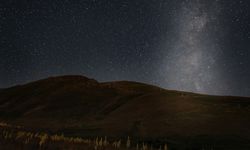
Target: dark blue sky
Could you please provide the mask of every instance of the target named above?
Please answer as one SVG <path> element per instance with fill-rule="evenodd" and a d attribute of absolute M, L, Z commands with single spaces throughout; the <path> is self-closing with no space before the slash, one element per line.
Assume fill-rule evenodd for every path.
<path fill-rule="evenodd" d="M 101 81 L 122 80 L 133 80 L 157 85 L 165 88 L 213 94 L 250 96 L 250 5 L 248 0 L 237 1 L 233 0 L 182 0 L 125 0 L 121 1 L 115 0 L 84 0 L 80 1 L 60 0 L 32 0 L 11 0 L 0 3 L 0 88 L 8 87 L 51 76 L 66 74 L 81 74 Z"/>

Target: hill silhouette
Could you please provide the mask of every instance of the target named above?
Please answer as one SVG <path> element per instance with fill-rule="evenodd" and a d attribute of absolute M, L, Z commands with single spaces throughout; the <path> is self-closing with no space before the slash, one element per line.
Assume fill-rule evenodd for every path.
<path fill-rule="evenodd" d="M 174 141 L 182 141 L 182 139 L 200 139 L 226 141 L 249 143 L 250 137 L 250 98 L 226 96 L 213 96 L 168 90 L 142 83 L 125 81 L 107 82 L 101 82 L 82 76 L 60 76 L 58 77 L 52 77 L 22 85 L 0 90 L 0 121 L 36 129 L 47 129 L 53 131 L 62 131 L 67 134 L 73 135 L 90 136 L 100 135 L 115 136 L 124 136 L 129 135 L 137 137 L 150 138 L 158 138 L 162 137 L 170 139 Z"/>

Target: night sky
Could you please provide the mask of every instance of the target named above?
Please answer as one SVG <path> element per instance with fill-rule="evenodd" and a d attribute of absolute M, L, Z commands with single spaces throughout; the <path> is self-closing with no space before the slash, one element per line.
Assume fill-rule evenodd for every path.
<path fill-rule="evenodd" d="M 209 94 L 250 96 L 250 0 L 244 0 L 83 0 L 79 1 L 75 0 L 1 0 L 0 5 L 0 89 L 18 84 L 23 84 L 35 80 L 52 76 L 70 74 L 84 75 L 102 81 L 127 80 L 143 82 L 163 87 L 168 89 L 189 91 Z"/>

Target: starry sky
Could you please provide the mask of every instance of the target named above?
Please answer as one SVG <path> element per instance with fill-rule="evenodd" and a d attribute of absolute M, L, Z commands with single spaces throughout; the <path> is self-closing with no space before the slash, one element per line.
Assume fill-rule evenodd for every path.
<path fill-rule="evenodd" d="M 102 81 L 126 80 L 143 82 L 169 89 L 219 95 L 250 96 L 250 0 L 121 0 L 71 0 L 6 0 L 0 2 L 0 88 L 4 88 L 51 76 L 70 74 L 84 75 Z"/>

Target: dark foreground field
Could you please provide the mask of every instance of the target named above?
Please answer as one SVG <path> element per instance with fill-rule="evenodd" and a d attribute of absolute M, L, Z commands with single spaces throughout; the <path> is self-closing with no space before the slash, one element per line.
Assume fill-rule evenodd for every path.
<path fill-rule="evenodd" d="M 128 135 L 130 138 L 130 144 L 129 149 L 151 149 L 186 150 L 209 150 L 213 149 L 224 150 L 250 150 L 250 99 L 241 97 L 213 96 L 167 90 L 157 87 L 140 83 L 124 81 L 100 83 L 95 80 L 80 76 L 61 76 L 41 80 L 24 85 L 0 90 L 0 120 L 1 124 L 0 149 L 112 149 L 127 149 Z"/>

